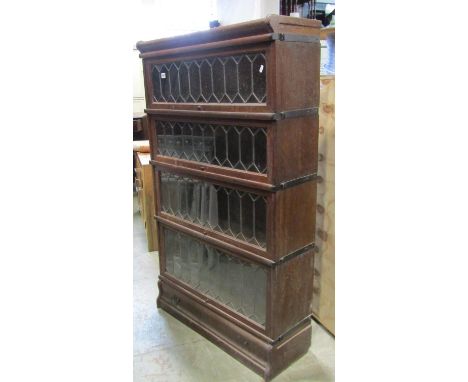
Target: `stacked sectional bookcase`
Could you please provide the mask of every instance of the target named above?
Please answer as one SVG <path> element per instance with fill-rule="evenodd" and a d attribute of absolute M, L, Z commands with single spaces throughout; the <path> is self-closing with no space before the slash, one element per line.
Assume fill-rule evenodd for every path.
<path fill-rule="evenodd" d="M 319 21 L 280 16 L 270 16 L 262 19 L 176 37 L 137 43 L 143 63 L 152 160 L 157 201 L 155 214 L 158 224 L 160 266 L 158 306 L 206 337 L 269 381 L 308 350 L 311 340 L 311 304 L 313 285 L 314 237 L 315 224 L 320 52 Z"/>

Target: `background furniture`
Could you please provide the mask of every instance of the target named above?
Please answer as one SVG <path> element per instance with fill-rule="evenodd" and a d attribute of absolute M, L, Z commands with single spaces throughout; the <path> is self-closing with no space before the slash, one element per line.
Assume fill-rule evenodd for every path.
<path fill-rule="evenodd" d="M 313 281 L 318 125 L 320 46 L 318 21 L 280 16 L 271 16 L 267 18 L 177 37 L 137 43 L 143 62 L 152 159 L 158 200 L 156 212 L 159 230 L 160 269 L 158 307 L 162 308 L 206 337 L 266 379 L 271 379 L 307 351 L 311 340 L 311 305 Z"/>
<path fill-rule="evenodd" d="M 325 75 L 320 77 L 319 141 L 319 149 L 318 174 L 320 178 L 317 188 L 316 251 L 314 270 L 316 276 L 314 280 L 313 313 L 318 320 L 330 333 L 335 334 L 335 217 L 335 76 Z"/>
<path fill-rule="evenodd" d="M 157 235 L 157 225 L 154 218 L 155 204 L 154 184 L 152 167 L 150 164 L 150 154 L 134 151 L 135 161 L 136 165 L 135 170 L 136 176 L 135 181 L 136 189 L 138 196 L 139 208 L 145 227 L 149 252 L 158 250 Z M 148 150 L 150 149 L 143 146 L 143 150 Z M 136 147 L 141 149 L 141 144 Z"/>
<path fill-rule="evenodd" d="M 146 153 L 150 153 L 150 147 L 149 140 L 143 140 L 139 141 L 133 141 L 133 151 L 135 152 Z"/>
<path fill-rule="evenodd" d="M 144 141 L 149 142 L 149 137 L 147 117 L 145 113 L 137 112 L 133 114 L 133 141 Z M 133 157 L 133 169 L 137 168 L 136 167 L 135 154 Z M 135 171 L 133 171 L 133 175 L 134 189 L 135 191 Z M 135 142 L 134 145 L 135 148 Z"/>
<path fill-rule="evenodd" d="M 148 125 L 147 121 L 147 117 L 145 113 L 133 113 L 133 139 L 134 141 L 143 140 L 148 140 L 149 138 Z"/>

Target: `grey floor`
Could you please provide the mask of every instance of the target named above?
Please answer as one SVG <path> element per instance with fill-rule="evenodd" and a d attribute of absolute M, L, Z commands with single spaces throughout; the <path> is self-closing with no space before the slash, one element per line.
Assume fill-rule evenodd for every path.
<path fill-rule="evenodd" d="M 134 369 L 134 382 L 206 382 L 224 381 L 229 382 L 259 382 L 264 380 L 210 342 L 163 311 L 157 309 L 156 300 L 158 291 L 156 282 L 159 271 L 157 252 L 148 252 L 144 227 L 138 210 L 136 198 L 134 196 L 134 213 L 133 217 L 134 241 L 133 247 L 134 287 L 133 295 L 134 307 L 134 333 L 133 337 Z M 323 382 L 334 381 L 334 338 L 313 321 L 312 334 L 312 345 L 308 353 L 277 377 L 273 382 L 300 381 L 312 381 Z"/>

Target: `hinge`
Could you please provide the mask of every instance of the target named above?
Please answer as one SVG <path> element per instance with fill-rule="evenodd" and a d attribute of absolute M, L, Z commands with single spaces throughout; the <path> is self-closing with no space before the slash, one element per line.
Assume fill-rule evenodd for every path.
<path fill-rule="evenodd" d="M 304 254 L 313 249 L 315 245 L 315 243 L 311 243 L 301 248 L 282 257 L 276 262 L 271 267 L 275 267 L 282 264 L 287 261 L 292 259 L 293 258 Z"/>
<path fill-rule="evenodd" d="M 299 42 L 312 43 L 316 42 L 320 43 L 320 37 L 318 36 L 305 35 L 293 34 L 277 33 L 273 33 L 272 36 L 272 40 L 276 40 L 288 42 Z"/>
<path fill-rule="evenodd" d="M 287 181 L 281 182 L 280 184 L 273 187 L 272 191 L 284 190 L 284 189 L 298 185 L 306 182 L 314 180 L 318 177 L 317 176 L 316 174 L 311 174 L 305 176 L 294 179 Z"/>
<path fill-rule="evenodd" d="M 271 343 L 271 345 L 275 345 L 280 342 L 291 333 L 298 327 L 303 324 L 303 323 L 311 320 L 311 318 L 312 317 L 308 316 L 302 320 L 298 322 L 285 332 L 279 336 L 274 340 Z"/>
<path fill-rule="evenodd" d="M 276 113 L 274 114 L 273 119 L 276 120 L 283 120 L 289 118 L 295 118 L 307 116 L 312 116 L 318 114 L 318 107 L 314 107 L 312 108 L 300 109 L 287 111 Z"/>

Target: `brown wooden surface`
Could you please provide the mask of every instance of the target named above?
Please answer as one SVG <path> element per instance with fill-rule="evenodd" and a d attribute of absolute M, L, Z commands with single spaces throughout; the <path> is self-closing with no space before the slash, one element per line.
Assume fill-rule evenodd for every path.
<path fill-rule="evenodd" d="M 320 29 L 321 21 L 301 18 L 294 18 L 285 16 L 271 15 L 266 18 L 239 23 L 226 26 L 222 26 L 211 30 L 196 32 L 179 36 L 147 41 L 141 41 L 137 43 L 136 48 L 142 53 L 153 51 L 157 51 L 179 47 L 184 47 L 198 44 L 202 44 L 250 36 L 260 35 L 273 32 L 284 33 L 292 33 L 306 35 L 315 34 Z"/>
<path fill-rule="evenodd" d="M 321 85 L 320 121 L 319 138 L 319 155 L 323 159 L 319 162 L 318 173 L 324 180 L 318 184 L 317 197 L 318 209 L 317 218 L 317 246 L 319 250 L 316 256 L 315 271 L 317 275 L 314 285 L 313 312 L 318 319 L 331 333 L 335 334 L 335 217 L 335 131 L 335 76 L 321 76 Z"/>
<path fill-rule="evenodd" d="M 150 147 L 149 140 L 144 140 L 140 141 L 134 141 L 133 144 L 133 151 L 136 152 L 145 153 L 149 153 L 150 151 Z M 148 162 L 149 164 L 149 159 Z"/>
<path fill-rule="evenodd" d="M 311 316 L 310 303 L 312 296 L 313 277 L 306 277 L 313 274 L 314 259 L 314 253 L 312 249 L 303 254 L 295 257 L 276 267 L 270 274 L 271 280 L 270 300 L 271 302 L 270 317 L 271 326 L 267 327 L 267 332 L 270 338 L 277 338 L 293 328 L 300 322 Z"/>
<path fill-rule="evenodd" d="M 223 118 L 239 120 L 244 120 L 243 119 L 264 121 L 274 120 L 276 113 L 255 113 L 249 112 L 219 111 L 203 111 L 203 105 L 195 104 L 185 104 L 190 106 L 197 105 L 196 110 L 154 109 L 146 109 L 146 112 L 151 115 L 161 116 L 182 117 L 188 117 L 194 120 L 205 118 L 209 118 L 218 119 Z"/>
<path fill-rule="evenodd" d="M 205 171 L 211 169 L 210 165 L 203 166 L 203 164 L 198 168 L 195 166 L 185 165 L 187 166 L 181 166 L 183 160 L 178 160 L 179 166 L 168 160 L 158 161 L 158 156 L 155 161 L 150 162 L 155 165 L 157 169 L 162 169 L 162 170 L 175 172 L 192 177 L 206 178 L 215 181 L 219 183 L 223 183 L 230 186 L 234 185 L 238 185 L 238 188 L 248 188 L 266 191 L 270 191 L 273 186 L 263 181 L 251 180 L 248 176 L 238 177 L 233 176 L 232 173 L 223 170 L 211 171 Z"/>
<path fill-rule="evenodd" d="M 275 110 L 287 111 L 288 110 L 303 109 L 318 106 L 320 93 L 319 88 L 320 58 L 320 51 L 321 47 L 320 40 L 312 43 L 276 41 L 275 44 L 276 54 L 275 59 L 276 71 L 275 75 L 276 89 L 276 106 Z"/>
<path fill-rule="evenodd" d="M 138 196 L 140 212 L 143 220 L 146 232 L 148 247 L 149 252 L 158 250 L 157 231 L 156 222 L 154 218 L 155 202 L 155 195 L 153 187 L 153 170 L 150 161 L 150 153 L 140 153 L 136 152 L 136 185 Z"/>
<path fill-rule="evenodd" d="M 270 240 L 269 244 L 277 259 L 293 252 L 314 242 L 315 213 L 316 197 L 316 182 L 310 181 L 275 193 L 272 208 L 273 212 L 270 220 L 273 225 L 272 231 L 269 236 Z"/>
<path fill-rule="evenodd" d="M 133 141 L 137 141 L 148 140 L 149 138 L 149 133 L 148 122 L 147 117 L 145 113 L 134 113 L 133 116 Z"/>
<path fill-rule="evenodd" d="M 275 163 L 271 166 L 270 177 L 270 184 L 276 185 L 282 182 L 313 174 L 317 172 L 318 116 L 319 115 L 307 117 L 286 119 L 286 120 L 276 122 L 271 132 L 271 153 L 269 157 Z"/>
<path fill-rule="evenodd" d="M 217 50 L 223 48 L 249 44 L 260 43 L 268 41 L 272 41 L 273 34 L 269 33 L 260 35 L 235 38 L 231 40 L 226 40 L 202 44 L 188 46 L 144 53 L 140 54 L 140 58 L 148 58 L 168 56 L 172 56 L 180 54 L 188 53 L 192 51 L 207 51 L 216 49 Z"/>

